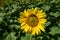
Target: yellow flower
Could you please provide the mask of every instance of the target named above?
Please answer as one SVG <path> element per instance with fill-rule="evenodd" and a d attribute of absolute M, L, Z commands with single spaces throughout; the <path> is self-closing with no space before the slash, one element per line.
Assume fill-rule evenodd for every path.
<path fill-rule="evenodd" d="M 0 7 L 4 7 L 5 3 L 5 0 L 0 0 Z"/>
<path fill-rule="evenodd" d="M 41 31 L 45 32 L 45 25 L 47 21 L 45 18 L 46 18 L 46 16 L 45 12 L 42 11 L 44 10 L 40 10 L 37 8 L 34 8 L 30 9 L 24 10 L 24 12 L 20 12 L 20 18 L 18 18 L 19 21 L 17 22 L 21 23 L 21 28 L 23 31 L 24 32 L 28 32 L 32 34 L 32 35 L 36 35 L 34 34 L 38 35 L 40 32 L 41 34 Z"/>

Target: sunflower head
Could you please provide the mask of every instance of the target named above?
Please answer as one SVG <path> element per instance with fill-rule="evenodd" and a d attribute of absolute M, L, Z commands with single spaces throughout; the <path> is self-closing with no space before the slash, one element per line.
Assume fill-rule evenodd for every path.
<path fill-rule="evenodd" d="M 31 26 L 33 27 L 37 25 L 38 23 L 38 19 L 35 15 L 31 14 L 33 15 L 29 15 L 31 16 L 27 18 L 27 22 L 26 23 Z"/>
<path fill-rule="evenodd" d="M 0 0 L 0 7 L 4 7 L 5 1 L 6 0 Z"/>
<path fill-rule="evenodd" d="M 45 32 L 45 25 L 47 21 L 45 18 L 46 18 L 46 14 L 47 13 L 43 12 L 44 11 L 37 8 L 31 8 L 33 9 L 29 9 L 22 11 L 24 12 L 20 12 L 20 18 L 18 18 L 19 21 L 17 22 L 21 23 L 21 28 L 23 31 L 24 32 L 28 32 L 32 34 L 33 35 L 37 34 L 37 36 L 40 32 L 41 34 L 41 31 Z"/>

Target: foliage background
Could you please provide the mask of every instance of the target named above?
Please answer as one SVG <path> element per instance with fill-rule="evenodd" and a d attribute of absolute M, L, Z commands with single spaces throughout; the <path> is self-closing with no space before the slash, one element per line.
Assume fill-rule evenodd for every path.
<path fill-rule="evenodd" d="M 60 0 L 5 0 L 5 6 L 1 8 L 0 9 L 0 40 L 60 40 Z M 17 18 L 19 18 L 19 13 L 25 9 L 32 8 L 33 6 L 34 8 L 37 7 L 44 10 L 45 11 L 47 15 L 47 19 L 48 21 L 46 25 L 45 24 L 46 28 L 46 32 L 41 34 L 41 35 L 36 36 L 34 37 L 30 37 L 30 35 L 25 33 L 22 33 L 22 30 L 20 30 L 20 24 L 18 22 Z"/>

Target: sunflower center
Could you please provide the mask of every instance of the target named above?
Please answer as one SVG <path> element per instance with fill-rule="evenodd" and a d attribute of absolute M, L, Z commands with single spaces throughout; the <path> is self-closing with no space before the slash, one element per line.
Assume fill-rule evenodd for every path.
<path fill-rule="evenodd" d="M 34 15 L 30 15 L 27 20 L 27 24 L 30 26 L 35 27 L 33 26 L 37 26 L 38 22 L 38 18 Z"/>

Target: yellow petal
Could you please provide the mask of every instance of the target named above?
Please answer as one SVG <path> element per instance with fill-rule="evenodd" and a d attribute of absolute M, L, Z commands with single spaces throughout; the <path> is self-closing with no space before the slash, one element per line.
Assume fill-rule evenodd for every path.
<path fill-rule="evenodd" d="M 22 26 L 21 25 L 21 29 L 27 28 L 26 27 L 26 25 Z"/>
<path fill-rule="evenodd" d="M 34 8 L 30 9 L 27 10 L 27 11 L 30 15 L 34 13 Z"/>
<path fill-rule="evenodd" d="M 43 26 L 41 25 L 39 26 L 40 30 L 43 30 L 41 31 L 45 32 L 45 30 Z"/>
<path fill-rule="evenodd" d="M 37 25 L 36 27 L 36 31 L 35 29 L 37 36 L 40 32 L 41 33 L 39 26 Z"/>
<path fill-rule="evenodd" d="M 27 12 L 29 11 L 24 10 L 24 14 L 22 14 L 26 17 L 27 17 L 31 14 Z"/>
<path fill-rule="evenodd" d="M 33 11 L 34 16 L 37 12 L 38 11 L 37 6 Z"/>
<path fill-rule="evenodd" d="M 47 21 L 47 19 L 41 18 L 43 19 L 39 19 L 39 24 L 45 24 Z"/>
<path fill-rule="evenodd" d="M 32 27 L 29 26 L 29 32 L 31 32 L 32 31 Z"/>
<path fill-rule="evenodd" d="M 26 23 L 26 18 L 18 18 L 19 21 L 17 22 L 21 23 L 25 21 Z"/>
<path fill-rule="evenodd" d="M 32 33 L 32 35 L 35 35 L 35 30 L 33 30 Z"/>
<path fill-rule="evenodd" d="M 24 30 L 26 33 L 29 29 L 29 26 L 27 24 Z"/>
<path fill-rule="evenodd" d="M 40 28 L 36 28 L 36 34 L 38 35 L 40 30 L 38 29 Z"/>
<path fill-rule="evenodd" d="M 20 24 L 22 25 L 20 26 L 23 26 L 27 23 L 24 22 Z"/>
<path fill-rule="evenodd" d="M 37 14 L 35 15 L 39 18 L 45 18 L 46 16 L 47 15 L 43 12 L 38 10 Z"/>

